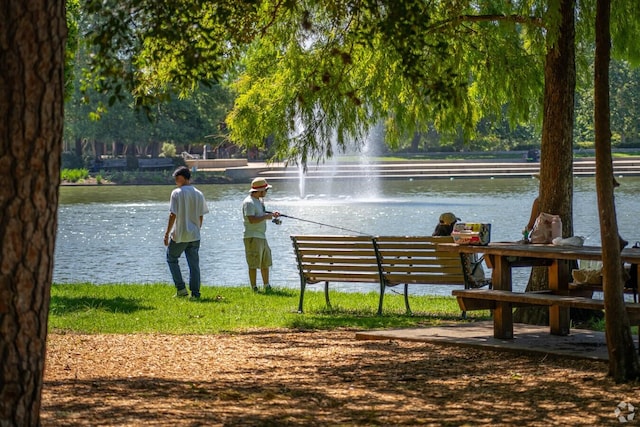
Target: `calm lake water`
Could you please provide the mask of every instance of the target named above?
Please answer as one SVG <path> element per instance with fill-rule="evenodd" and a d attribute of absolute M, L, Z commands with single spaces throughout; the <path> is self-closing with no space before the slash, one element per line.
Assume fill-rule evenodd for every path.
<path fill-rule="evenodd" d="M 375 235 L 431 235 L 441 212 L 452 211 L 465 222 L 492 223 L 492 241 L 513 241 L 521 239 L 521 231 L 528 220 L 531 203 L 538 191 L 537 179 L 459 179 L 455 180 L 414 180 L 374 182 L 363 180 L 344 182 L 305 182 L 305 197 L 301 197 L 298 182 L 276 183 L 265 202 L 267 209 L 302 219 Z M 92 282 L 97 284 L 116 283 L 171 283 L 170 274 L 166 265 L 163 238 L 168 216 L 168 199 L 173 186 L 93 186 L 93 187 L 61 187 L 54 275 L 54 283 Z M 210 212 L 204 219 L 200 252 L 203 286 L 248 286 L 242 239 L 243 226 L 240 205 L 250 185 L 199 185 L 206 197 Z M 354 234 L 342 230 L 295 219 L 284 218 L 281 226 L 269 223 L 267 235 L 275 258 L 270 283 L 277 287 L 299 288 L 299 278 L 289 235 L 294 234 Z M 574 200 L 574 235 L 585 236 L 587 245 L 598 245 L 600 241 L 594 179 L 576 177 Z M 621 186 L 616 191 L 616 206 L 621 234 L 632 243 L 640 239 L 638 223 L 640 178 L 620 177 Z M 451 287 L 414 287 L 411 292 L 450 295 Z M 515 269 L 514 288 L 525 287 L 529 269 Z M 351 285 L 344 286 L 343 290 L 376 291 L 377 285 Z M 188 275 L 188 269 L 183 262 L 183 274 Z"/>

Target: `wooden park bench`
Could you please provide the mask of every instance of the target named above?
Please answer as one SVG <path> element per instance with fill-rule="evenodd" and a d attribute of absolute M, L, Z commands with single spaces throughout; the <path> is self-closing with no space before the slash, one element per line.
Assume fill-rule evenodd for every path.
<path fill-rule="evenodd" d="M 91 167 L 92 171 L 98 171 L 103 170 L 107 171 L 112 170 L 125 170 L 127 167 L 127 160 L 123 158 L 116 158 L 112 159 L 96 160 Z"/>
<path fill-rule="evenodd" d="M 173 169 L 174 165 L 173 159 L 169 158 L 142 158 L 138 160 L 138 169 Z"/>
<path fill-rule="evenodd" d="M 324 283 L 326 305 L 330 307 L 329 292 L 329 282 L 348 283 L 378 283 L 380 287 L 378 314 L 382 314 L 383 301 L 386 288 L 404 284 L 404 299 L 407 313 L 411 313 L 408 296 L 408 285 L 459 285 L 467 287 L 467 282 L 461 260 L 459 255 L 437 249 L 437 244 L 454 242 L 451 237 L 414 236 L 341 236 L 319 235 L 291 235 L 300 274 L 301 291 L 298 311 L 303 313 L 304 292 L 308 284 Z"/>

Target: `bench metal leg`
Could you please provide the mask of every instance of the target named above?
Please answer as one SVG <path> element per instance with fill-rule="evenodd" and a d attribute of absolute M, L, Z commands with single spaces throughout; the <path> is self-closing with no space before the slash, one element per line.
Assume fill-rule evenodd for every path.
<path fill-rule="evenodd" d="M 380 288 L 380 292 L 379 305 L 377 315 L 382 315 L 383 303 L 385 288 L 384 284 L 381 283 Z"/>
<path fill-rule="evenodd" d="M 303 306 L 304 294 L 306 286 L 305 280 L 301 279 L 301 287 L 299 303 L 298 313 L 303 313 Z"/>
<path fill-rule="evenodd" d="M 328 308 L 331 308 L 331 305 L 329 295 L 329 284 L 328 280 L 325 284 L 324 288 L 325 298 L 326 304 Z"/>
<path fill-rule="evenodd" d="M 408 284 L 405 284 L 404 287 L 404 297 L 406 310 L 406 314 L 410 315 L 412 314 L 409 303 L 408 292 Z"/>

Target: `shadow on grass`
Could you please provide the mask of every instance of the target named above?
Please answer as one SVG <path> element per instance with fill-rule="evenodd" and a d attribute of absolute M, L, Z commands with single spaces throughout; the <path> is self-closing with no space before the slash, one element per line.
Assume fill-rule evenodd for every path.
<path fill-rule="evenodd" d="M 380 317 L 374 309 L 351 309 L 336 307 L 317 310 L 305 311 L 305 313 L 292 319 L 288 327 L 301 330 L 312 329 L 334 329 L 345 328 L 372 329 L 401 328 L 436 326 L 446 322 L 462 322 L 486 320 L 491 317 L 475 317 L 464 320 L 461 315 L 454 315 L 439 313 L 432 313 L 414 312 L 413 314 L 383 313 Z"/>
<path fill-rule="evenodd" d="M 50 313 L 57 315 L 62 315 L 77 312 L 81 312 L 91 310 L 95 310 L 116 313 L 124 313 L 128 314 L 143 310 L 150 310 L 155 309 L 151 306 L 142 304 L 140 299 L 134 298 L 125 298 L 121 297 L 109 298 L 81 297 L 74 297 L 52 296 L 50 306 Z"/>
<path fill-rule="evenodd" d="M 284 297 L 289 298 L 296 296 L 300 293 L 291 289 L 283 288 L 272 288 L 269 290 L 260 290 L 259 293 L 266 296 Z"/>

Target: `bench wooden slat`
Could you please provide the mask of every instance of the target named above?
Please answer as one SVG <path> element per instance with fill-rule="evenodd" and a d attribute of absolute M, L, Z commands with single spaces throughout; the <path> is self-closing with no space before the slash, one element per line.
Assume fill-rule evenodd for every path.
<path fill-rule="evenodd" d="M 374 263 L 366 262 L 363 260 L 345 260 L 334 262 L 324 260 L 326 261 L 315 262 L 317 261 L 305 262 L 303 268 L 305 270 L 309 269 L 313 269 L 320 270 L 318 269 L 337 268 L 344 268 L 348 266 L 353 266 L 354 269 L 362 269 L 366 267 L 372 271 L 379 272 L 378 265 Z"/>
<path fill-rule="evenodd" d="M 325 249 L 320 250 L 308 249 L 303 249 L 299 251 L 299 254 L 306 256 L 315 256 L 327 258 L 334 257 L 339 258 L 337 257 L 351 258 L 366 257 L 372 259 L 377 259 L 375 251 L 371 250 L 358 249 L 348 250 L 342 250 L 328 251 Z"/>
<path fill-rule="evenodd" d="M 439 265 L 415 265 L 411 267 L 411 271 L 407 271 L 407 267 L 403 265 L 385 265 L 383 268 L 383 273 L 385 277 L 394 273 L 398 275 L 403 274 L 409 276 L 422 273 L 435 275 L 454 276 L 458 278 L 464 278 L 464 274 L 460 270 L 460 266 L 451 265 L 447 266 Z"/>
<path fill-rule="evenodd" d="M 326 251 L 345 250 L 351 250 L 355 249 L 368 250 L 373 251 L 370 241 L 369 243 L 363 242 L 345 242 L 341 243 L 335 242 L 326 243 L 312 242 L 307 243 L 299 243 L 298 246 L 300 250 L 322 250 Z"/>
<path fill-rule="evenodd" d="M 345 243 L 350 242 L 371 242 L 372 238 L 371 236 L 354 236 L 332 235 L 296 235 L 290 237 L 298 243 L 303 244 L 309 242 L 316 242 L 320 243 L 331 242 Z"/>
<path fill-rule="evenodd" d="M 423 284 L 427 283 L 437 285 L 449 285 L 453 284 L 460 285 L 465 285 L 464 277 L 462 274 L 458 276 L 452 276 L 431 274 L 427 275 L 423 274 L 415 274 L 411 275 L 403 274 L 396 275 L 390 274 L 386 274 L 385 277 L 388 281 L 387 285 L 410 284 Z"/>
<path fill-rule="evenodd" d="M 308 283 L 329 282 L 347 282 L 370 283 L 378 283 L 380 278 L 375 275 L 354 273 L 350 274 L 343 274 L 339 275 L 330 273 L 321 273 L 319 272 L 315 274 L 311 274 L 306 277 Z"/>
<path fill-rule="evenodd" d="M 390 250 L 402 250 L 420 252 L 422 251 L 427 252 L 447 252 L 450 254 L 452 252 L 439 250 L 435 245 L 439 242 L 432 242 L 428 241 L 422 242 L 412 242 L 390 241 L 385 242 L 377 239 L 376 240 L 379 249 Z"/>
<path fill-rule="evenodd" d="M 454 242 L 452 237 L 448 236 L 377 236 L 375 240 L 381 244 L 397 244 L 399 241 L 403 244 L 417 243 L 421 243 L 428 242 L 429 244 L 448 243 Z"/>
<path fill-rule="evenodd" d="M 320 265 L 318 266 L 313 265 L 309 266 L 304 266 L 304 275 L 313 274 L 317 274 L 324 271 L 331 273 L 339 272 L 343 272 L 345 274 L 349 274 L 361 272 L 362 273 L 369 273 L 373 276 L 374 274 L 379 281 L 380 278 L 378 269 L 371 266 L 364 266 L 356 265 L 358 266 L 344 265 Z"/>
<path fill-rule="evenodd" d="M 385 259 L 381 260 L 381 264 L 386 267 L 398 266 L 402 266 L 405 270 L 409 270 L 411 267 L 426 266 L 432 266 L 436 268 L 456 268 L 460 271 L 462 270 L 461 261 L 459 257 L 452 259 L 428 259 L 422 258 L 408 259 L 404 258 L 396 259 Z"/>

